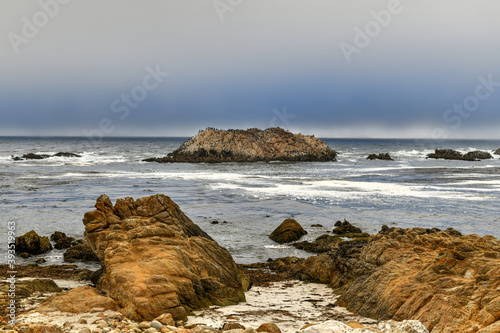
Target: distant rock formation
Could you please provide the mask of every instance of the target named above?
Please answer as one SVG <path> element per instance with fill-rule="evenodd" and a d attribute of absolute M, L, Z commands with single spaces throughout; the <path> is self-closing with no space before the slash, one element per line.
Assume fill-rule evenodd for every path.
<path fill-rule="evenodd" d="M 500 325 L 500 241 L 492 236 L 480 237 L 476 235 L 461 236 L 460 232 L 450 228 L 446 230 L 415 228 L 410 229 L 392 228 L 384 226 L 378 235 L 373 235 L 366 239 L 358 239 L 338 243 L 332 251 L 308 258 L 302 265 L 302 278 L 327 283 L 341 294 L 337 304 L 361 315 L 380 320 L 401 320 L 405 319 L 420 320 L 432 333 L 449 332 L 499 332 Z"/>
<path fill-rule="evenodd" d="M 308 234 L 297 221 L 289 218 L 283 221 L 269 236 L 270 239 L 280 244 L 287 243 L 299 240 L 302 236 Z"/>
<path fill-rule="evenodd" d="M 83 220 L 86 238 L 106 269 L 97 284 L 98 288 L 117 302 L 126 317 L 136 320 L 151 320 L 164 313 L 170 313 L 176 319 L 184 319 L 193 310 L 214 305 L 227 305 L 245 301 L 241 274 L 229 252 L 214 241 L 187 217 L 169 197 L 162 195 L 155 195 L 135 200 L 131 198 L 118 199 L 114 207 L 107 196 L 103 195 L 97 199 L 94 211 L 86 213 Z"/>
<path fill-rule="evenodd" d="M 158 162 L 162 163 L 177 162 L 244 162 L 267 161 L 335 161 L 337 153 L 320 140 L 312 136 L 292 133 L 280 128 L 269 128 L 265 130 L 256 129 L 240 130 L 219 130 L 211 128 L 207 128 L 183 144 L 175 151 L 162 158 L 153 158 L 145 159 L 146 162 Z"/>
<path fill-rule="evenodd" d="M 434 153 L 427 154 L 427 158 L 442 159 L 460 160 L 473 161 L 477 161 L 483 159 L 489 159 L 493 158 L 490 153 L 486 152 L 479 151 L 475 151 L 469 152 L 464 155 L 457 151 L 450 149 L 436 149 Z"/>
<path fill-rule="evenodd" d="M 19 253 L 36 254 L 41 254 L 52 250 L 52 246 L 47 236 L 42 237 L 40 236 L 33 230 L 21 236 L 15 238 L 15 251 Z"/>
<path fill-rule="evenodd" d="M 382 160 L 393 160 L 389 154 L 390 153 L 382 153 L 378 154 L 371 154 L 366 158 L 369 160 L 373 160 L 377 159 Z"/>
<path fill-rule="evenodd" d="M 34 160 L 44 159 L 52 157 L 75 157 L 79 158 L 82 156 L 77 154 L 68 152 L 59 152 L 55 154 L 54 155 L 30 153 L 22 155 L 22 157 L 16 156 L 11 156 L 11 157 L 14 161 L 31 160 L 36 159 Z"/>

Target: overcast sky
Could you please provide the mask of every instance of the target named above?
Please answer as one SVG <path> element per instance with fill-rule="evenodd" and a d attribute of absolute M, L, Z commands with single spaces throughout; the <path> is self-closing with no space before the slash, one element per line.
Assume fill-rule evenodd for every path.
<path fill-rule="evenodd" d="M 206 127 L 238 128 L 279 126 L 324 137 L 443 137 L 500 138 L 500 2 L 496 0 L 383 0 L 146 0 L 58 0 L 22 1 L 0 0 L 0 135 L 24 135 L 189 136 Z"/>

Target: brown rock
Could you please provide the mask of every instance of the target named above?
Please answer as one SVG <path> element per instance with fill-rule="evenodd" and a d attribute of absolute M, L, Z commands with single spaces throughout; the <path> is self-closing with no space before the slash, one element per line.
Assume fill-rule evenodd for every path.
<path fill-rule="evenodd" d="M 164 314 L 163 314 L 154 319 L 164 325 L 171 326 L 175 326 L 175 322 L 171 314 L 170 313 L 166 313 Z"/>
<path fill-rule="evenodd" d="M 262 323 L 256 330 L 257 332 L 261 332 L 276 333 L 281 333 L 281 331 L 277 325 L 273 323 Z"/>
<path fill-rule="evenodd" d="M 272 161 L 278 160 L 287 161 L 334 161 L 337 153 L 320 140 L 312 136 L 305 136 L 301 134 L 294 134 L 280 128 L 269 128 L 265 130 L 260 130 L 255 128 L 246 130 L 219 130 L 211 128 L 199 132 L 199 133 L 166 157 L 160 158 L 152 158 L 144 160 L 150 162 L 221 162 L 234 161 L 239 162 Z"/>
<path fill-rule="evenodd" d="M 42 301 L 39 307 L 34 310 L 37 312 L 53 312 L 57 311 L 73 313 L 80 313 L 89 312 L 94 308 L 103 308 L 107 310 L 119 311 L 119 306 L 113 299 L 101 295 L 96 289 L 89 286 L 84 286 L 69 290 L 69 291 L 52 296 Z"/>
<path fill-rule="evenodd" d="M 339 243 L 338 247 L 327 253 L 307 259 L 302 271 L 315 280 L 327 283 L 341 293 L 338 304 L 362 315 L 380 320 L 397 320 L 412 319 L 421 321 L 432 333 L 445 332 L 456 332 L 471 333 L 491 326 L 500 319 L 500 267 L 500 241 L 492 236 L 480 237 L 476 235 L 461 236 L 451 229 L 443 231 L 419 228 L 405 229 L 385 227 L 383 231 L 377 235 L 373 235 L 367 240 L 357 240 Z"/>
<path fill-rule="evenodd" d="M 212 305 L 223 305 L 234 304 L 244 300 L 241 275 L 229 252 L 221 247 L 187 217 L 169 197 L 162 195 L 155 195 L 135 200 L 131 198 L 118 199 L 114 207 L 107 196 L 103 195 L 96 202 L 96 210 L 86 213 L 83 222 L 85 226 L 85 235 L 106 270 L 101 279 L 106 281 L 98 286 L 119 303 L 125 316 L 135 320 L 151 320 L 165 313 L 171 313 L 174 319 L 185 319 L 189 311 Z"/>
<path fill-rule="evenodd" d="M 15 247 L 16 252 L 23 253 L 35 254 L 39 254 L 44 253 L 52 249 L 52 245 L 51 245 L 48 237 L 40 237 L 37 233 L 33 230 L 22 236 L 16 237 L 15 243 L 16 249 Z"/>
<path fill-rule="evenodd" d="M 282 224 L 275 229 L 271 234 L 269 238 L 281 244 L 295 241 L 300 239 L 302 236 L 308 234 L 297 221 L 293 219 L 287 219 L 282 222 Z"/>
<path fill-rule="evenodd" d="M 222 331 L 226 331 L 238 329 L 245 330 L 245 326 L 244 326 L 240 324 L 235 322 L 230 322 L 232 323 L 224 323 L 222 327 Z"/>
<path fill-rule="evenodd" d="M 54 248 L 58 249 L 62 249 L 69 248 L 72 244 L 75 238 L 71 237 L 67 237 L 66 234 L 62 233 L 63 232 L 56 231 L 50 236 L 50 240 L 54 242 L 55 242 Z"/>
<path fill-rule="evenodd" d="M 79 240 L 74 242 L 72 246 L 67 250 L 65 251 L 64 256 L 64 261 L 71 263 L 78 261 L 84 261 L 82 262 L 91 261 L 100 261 L 86 240 Z"/>

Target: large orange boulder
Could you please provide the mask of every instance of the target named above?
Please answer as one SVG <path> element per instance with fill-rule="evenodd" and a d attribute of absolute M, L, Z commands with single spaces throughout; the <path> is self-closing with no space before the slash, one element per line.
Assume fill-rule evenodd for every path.
<path fill-rule="evenodd" d="M 98 283 L 98 287 L 116 301 L 120 306 L 124 315 L 135 320 L 152 320 L 162 314 L 169 313 L 176 319 L 185 319 L 190 311 L 212 305 L 227 305 L 237 303 L 245 299 L 240 272 L 232 257 L 226 249 L 220 246 L 188 218 L 170 198 L 164 195 L 155 195 L 135 200 L 131 198 L 118 199 L 114 206 L 105 194 L 97 199 L 94 211 L 86 213 L 83 220 L 87 240 L 105 268 L 105 272 Z"/>

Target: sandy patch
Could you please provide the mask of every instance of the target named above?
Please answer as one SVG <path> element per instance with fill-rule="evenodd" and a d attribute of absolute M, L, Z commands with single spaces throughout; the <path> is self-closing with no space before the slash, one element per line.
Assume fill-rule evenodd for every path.
<path fill-rule="evenodd" d="M 225 322 L 237 322 L 247 327 L 258 328 L 262 323 L 271 322 L 277 324 L 283 333 L 293 333 L 305 325 L 315 323 L 320 323 L 327 320 L 338 320 L 344 322 L 357 321 L 363 324 L 375 324 L 375 320 L 358 316 L 341 307 L 333 305 L 338 297 L 330 288 L 323 284 L 309 283 L 298 281 L 274 282 L 269 287 L 252 287 L 250 291 L 246 293 L 246 302 L 231 306 L 223 307 L 216 306 L 196 312 L 194 316 L 189 317 L 188 324 L 201 324 L 220 329 Z"/>

